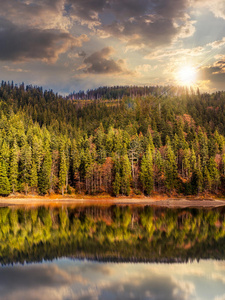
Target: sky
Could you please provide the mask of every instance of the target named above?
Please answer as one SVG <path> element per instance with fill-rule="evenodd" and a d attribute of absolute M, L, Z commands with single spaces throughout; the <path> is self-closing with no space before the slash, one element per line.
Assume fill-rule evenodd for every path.
<path fill-rule="evenodd" d="M 0 287 L 2 300 L 105 300 L 103 299 L 114 300 L 122 299 L 150 300 L 225 300 L 225 265 L 224 261 L 215 261 L 211 260 L 182 264 L 142 264 L 144 263 L 133 264 L 99 263 L 87 261 L 81 261 L 66 259 L 59 259 L 50 263 L 7 266 L 0 268 Z"/>
<path fill-rule="evenodd" d="M 186 84 L 199 87 L 201 91 L 213 92 L 217 90 L 225 90 L 225 0 L 90 0 L 0 0 L 0 80 L 37 85 L 64 94 L 74 91 L 84 90 L 106 85 L 181 85 Z"/>

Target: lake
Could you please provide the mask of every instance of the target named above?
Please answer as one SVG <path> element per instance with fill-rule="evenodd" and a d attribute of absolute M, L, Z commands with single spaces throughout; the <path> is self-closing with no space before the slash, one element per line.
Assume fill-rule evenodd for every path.
<path fill-rule="evenodd" d="M 169 209 L 146 206 L 66 206 L 64 207 L 48 207 L 26 208 L 6 207 L 0 208 L 0 260 L 2 265 L 0 269 L 0 299 L 8 300 L 15 299 L 64 299 L 148 299 L 157 300 L 166 299 L 183 300 L 196 299 L 225 300 L 225 207 L 217 209 Z"/>

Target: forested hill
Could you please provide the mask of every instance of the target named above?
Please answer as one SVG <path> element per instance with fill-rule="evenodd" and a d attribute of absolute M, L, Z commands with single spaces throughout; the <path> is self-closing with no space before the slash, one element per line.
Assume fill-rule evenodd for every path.
<path fill-rule="evenodd" d="M 183 93 L 185 89 L 179 87 L 179 88 L 167 86 L 146 86 L 142 87 L 138 86 L 115 86 L 111 87 L 103 86 L 105 87 L 100 87 L 96 89 L 87 90 L 86 92 L 82 91 L 76 92 L 74 92 L 67 97 L 67 99 L 80 100 L 85 100 L 89 99 L 93 100 L 104 99 L 121 99 L 125 96 L 135 97 L 140 96 L 154 95 L 157 96 L 162 94 L 171 95 Z"/>
<path fill-rule="evenodd" d="M 179 88 L 157 88 L 157 93 L 149 93 L 126 95 L 121 99 L 107 100 L 69 100 L 55 94 L 51 91 L 43 91 L 42 88 L 34 87 L 15 86 L 11 83 L 2 82 L 0 89 L 0 106 L 1 110 L 0 125 L 0 195 L 7 195 L 18 192 L 23 193 L 82 193 L 95 194 L 104 192 L 114 195 L 165 193 L 197 194 L 204 192 L 224 194 L 225 158 L 225 93 L 204 94 Z"/>

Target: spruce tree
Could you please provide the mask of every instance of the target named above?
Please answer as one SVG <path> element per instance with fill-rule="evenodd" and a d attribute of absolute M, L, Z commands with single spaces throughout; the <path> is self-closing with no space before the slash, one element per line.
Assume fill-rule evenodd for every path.
<path fill-rule="evenodd" d="M 8 196 L 9 195 L 11 190 L 10 188 L 10 184 L 9 180 L 7 176 L 6 166 L 4 161 L 1 157 L 0 164 L 0 195 L 4 196 Z"/>
<path fill-rule="evenodd" d="M 66 156 L 64 151 L 62 151 L 60 159 L 60 163 L 59 178 L 59 187 L 61 190 L 62 195 L 64 195 L 65 186 L 66 184 L 67 168 Z"/>
<path fill-rule="evenodd" d="M 140 180 L 141 180 L 144 190 L 148 196 L 149 195 L 150 195 L 153 189 L 154 180 L 153 177 L 153 163 L 151 151 L 149 146 L 149 148 L 147 150 L 146 154 L 143 156 L 141 164 Z"/>
<path fill-rule="evenodd" d="M 20 168 L 21 170 L 20 175 L 21 183 L 24 188 L 25 194 L 29 193 L 28 192 L 30 180 L 30 176 L 32 165 L 32 152 L 31 147 L 27 144 L 29 143 L 25 143 L 21 150 L 21 161 Z"/>
<path fill-rule="evenodd" d="M 38 185 L 38 180 L 37 167 L 35 162 L 33 160 L 32 165 L 30 179 L 30 186 L 32 190 L 33 193 L 35 189 L 36 189 Z"/>
<path fill-rule="evenodd" d="M 115 178 L 113 184 L 113 192 L 115 196 L 118 196 L 120 193 L 121 181 L 121 177 L 119 173 L 117 172 L 116 171 Z"/>
<path fill-rule="evenodd" d="M 49 150 L 45 155 L 44 159 L 42 163 L 40 171 L 38 175 L 38 187 L 40 194 L 46 194 L 48 191 L 50 187 L 50 178 L 51 174 L 52 160 L 51 153 Z"/>
<path fill-rule="evenodd" d="M 129 195 L 130 193 L 130 189 L 131 171 L 131 167 L 130 162 L 128 156 L 129 155 L 125 155 L 121 157 L 121 193 L 125 195 Z"/>
<path fill-rule="evenodd" d="M 10 160 L 9 177 L 12 189 L 12 192 L 15 193 L 16 189 L 17 191 L 18 181 L 18 174 L 19 176 L 18 167 L 18 148 L 16 144 L 16 142 L 15 140 L 12 148 L 10 152 Z"/>
<path fill-rule="evenodd" d="M 165 169 L 165 178 L 166 188 L 170 191 L 175 188 L 178 174 L 177 173 L 177 169 L 176 158 L 171 146 L 168 143 L 167 148 L 166 154 Z"/>
<path fill-rule="evenodd" d="M 121 176 L 120 174 L 121 170 L 121 166 L 120 157 L 117 155 L 116 154 L 113 158 L 114 165 L 113 170 L 114 168 L 114 180 L 112 185 L 113 189 L 113 193 L 116 197 L 117 196 L 120 194 L 121 186 Z"/>

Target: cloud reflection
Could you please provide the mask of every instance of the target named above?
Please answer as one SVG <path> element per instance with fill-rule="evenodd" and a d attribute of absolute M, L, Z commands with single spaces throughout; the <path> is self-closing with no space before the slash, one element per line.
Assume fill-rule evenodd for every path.
<path fill-rule="evenodd" d="M 6 300 L 40 300 L 86 300 L 121 299 L 125 300 L 130 299 L 172 300 L 211 299 L 220 300 L 224 299 L 224 284 L 225 270 L 221 268 L 218 272 L 217 264 L 212 261 L 205 261 L 198 263 L 169 265 L 171 264 L 113 264 L 97 263 L 64 259 L 51 263 L 9 267 L 2 267 L 0 270 L 0 289 L 1 299 Z M 212 276 L 207 276 L 208 269 L 212 270 Z M 210 293 L 206 290 L 210 287 Z"/>

